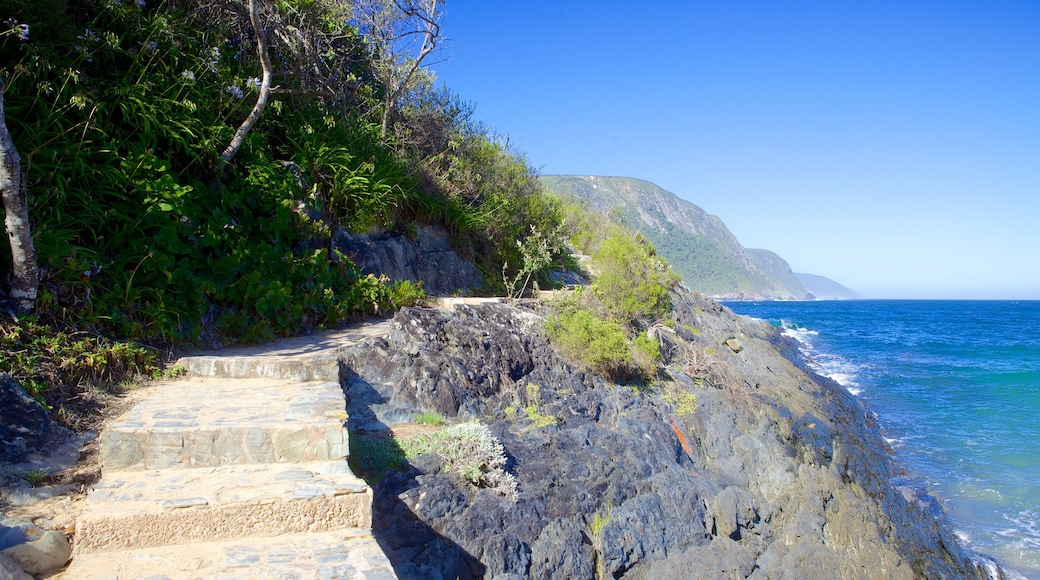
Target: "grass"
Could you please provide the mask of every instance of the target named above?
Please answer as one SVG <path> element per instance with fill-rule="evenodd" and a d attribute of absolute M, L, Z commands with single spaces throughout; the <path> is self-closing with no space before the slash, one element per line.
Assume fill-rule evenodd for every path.
<path fill-rule="evenodd" d="M 22 474 L 22 478 L 29 483 L 32 487 L 36 487 L 46 482 L 49 478 L 49 471 L 43 468 L 37 468 L 32 470 L 27 471 Z"/>
<path fill-rule="evenodd" d="M 413 418 L 413 422 L 425 425 L 438 427 L 446 425 L 446 418 L 441 414 L 434 412 L 419 412 Z"/>

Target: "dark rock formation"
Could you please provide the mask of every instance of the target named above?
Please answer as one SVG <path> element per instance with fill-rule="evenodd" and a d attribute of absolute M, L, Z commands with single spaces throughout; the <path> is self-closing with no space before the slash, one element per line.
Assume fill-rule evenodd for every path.
<path fill-rule="evenodd" d="M 35 400 L 6 372 L 0 372 L 0 463 L 20 463 L 32 454 L 51 451 L 72 437 L 69 431 L 51 419 L 42 405 Z"/>
<path fill-rule="evenodd" d="M 417 411 L 436 411 L 457 420 L 480 418 L 499 437 L 510 459 L 508 468 L 520 482 L 516 503 L 441 472 L 438 462 L 421 458 L 376 486 L 375 532 L 402 578 L 530 577 L 851 578 L 986 578 L 954 540 L 933 500 L 892 482 L 898 476 L 875 419 L 842 386 L 811 373 L 793 345 L 765 323 L 738 316 L 714 302 L 686 294 L 676 294 L 674 329 L 663 349 L 673 354 L 668 368 L 652 386 L 617 385 L 562 361 L 542 336 L 540 308 L 500 305 L 460 306 L 454 313 L 410 308 L 397 313 L 389 340 L 375 340 L 347 352 L 345 388 L 353 427 L 372 428 L 406 421 Z M 696 395 L 697 405 L 678 405 L 677 392 Z"/>
<path fill-rule="evenodd" d="M 391 280 L 422 281 L 425 289 L 430 295 L 447 295 L 479 289 L 482 284 L 482 277 L 478 269 L 470 262 L 462 260 L 452 247 L 448 233 L 440 226 L 418 225 L 412 238 L 404 234 L 388 234 L 380 236 L 353 235 L 341 229 L 335 236 L 334 243 L 337 248 L 357 264 L 364 274 L 386 275 Z"/>

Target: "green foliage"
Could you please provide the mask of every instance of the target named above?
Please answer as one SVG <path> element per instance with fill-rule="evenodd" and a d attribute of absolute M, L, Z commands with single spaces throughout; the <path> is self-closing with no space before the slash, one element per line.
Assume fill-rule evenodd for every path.
<path fill-rule="evenodd" d="M 698 408 L 698 402 L 695 394 L 689 392 L 681 389 L 675 385 L 671 385 L 664 390 L 661 394 L 661 398 L 673 407 L 675 413 L 679 416 L 692 416 Z"/>
<path fill-rule="evenodd" d="M 46 482 L 49 477 L 48 471 L 44 468 L 35 468 L 35 469 L 27 471 L 22 474 L 22 478 L 33 487 L 36 487 Z"/>
<path fill-rule="evenodd" d="M 560 313 L 549 315 L 545 327 L 547 337 L 566 357 L 595 372 L 608 376 L 619 377 L 627 375 L 632 353 L 627 341 L 624 328 L 617 321 L 600 319 L 588 311 L 580 309 L 567 309 Z"/>
<path fill-rule="evenodd" d="M 28 390 L 33 397 L 45 403 L 54 391 L 78 389 L 81 385 L 104 388 L 114 386 L 125 380 L 141 376 L 152 376 L 160 370 L 160 352 L 132 342 L 111 341 L 92 333 L 65 330 L 42 324 L 32 318 L 23 318 L 18 323 L 0 322 L 0 350 L 6 354 L 0 358 L 0 370 L 8 373 Z"/>
<path fill-rule="evenodd" d="M 613 316 L 626 322 L 642 318 L 656 319 L 664 316 L 671 308 L 670 291 L 680 280 L 656 254 L 652 246 L 642 238 L 619 232 L 603 240 L 594 258 L 598 273 L 595 284 L 596 292 Z"/>
<path fill-rule="evenodd" d="M 413 422 L 426 425 L 435 426 L 445 426 L 446 420 L 444 416 L 435 412 L 419 412 L 413 418 Z"/>
<path fill-rule="evenodd" d="M 511 279 L 506 273 L 509 263 L 503 264 L 503 278 L 507 296 L 513 298 L 520 298 L 525 294 L 534 275 L 544 270 L 553 263 L 554 257 L 562 252 L 561 236 L 562 222 L 555 230 L 547 232 L 542 232 L 531 226 L 531 234 L 515 241 L 520 254 L 520 261 L 515 275 Z M 537 280 L 534 282 L 534 290 L 538 288 Z"/>
<path fill-rule="evenodd" d="M 637 335 L 633 341 L 633 359 L 635 364 L 641 371 L 644 376 L 651 376 L 656 369 L 661 359 L 660 345 L 658 341 L 650 337 L 645 332 Z"/>
<path fill-rule="evenodd" d="M 382 481 L 387 474 L 400 468 L 406 460 L 405 455 L 397 439 L 391 437 L 375 436 L 352 432 L 348 440 L 349 444 L 349 455 L 348 460 L 351 470 L 370 484 L 376 484 Z"/>
<path fill-rule="evenodd" d="M 428 297 L 422 286 L 422 282 L 413 282 L 409 280 L 403 280 L 390 284 L 388 290 L 390 303 L 393 309 L 415 306 L 421 304 Z"/>
<path fill-rule="evenodd" d="M 127 4 L 103 3 L 71 59 L 51 60 L 44 49 L 33 44 L 10 71 L 9 110 L 26 166 L 38 254 L 46 275 L 38 308 L 42 316 L 120 336 L 160 342 L 197 341 L 261 341 L 315 327 L 330 326 L 356 315 L 390 310 L 394 303 L 414 303 L 421 295 L 415 286 L 401 285 L 389 290 L 383 281 L 362 276 L 348 259 L 327 248 L 328 225 L 313 219 L 312 206 L 349 225 L 361 227 L 387 223 L 410 185 L 403 164 L 374 140 L 370 126 L 330 115 L 319 100 L 292 107 L 272 106 L 232 166 L 222 167 L 215 155 L 230 138 L 236 119 L 249 111 L 249 99 L 238 99 L 226 88 L 245 84 L 240 72 L 249 64 L 214 45 L 213 38 L 235 33 L 227 24 L 206 30 L 184 15 L 138 9 Z"/>
<path fill-rule="evenodd" d="M 439 221 L 453 234 L 453 241 L 483 268 L 491 291 L 501 290 L 498 273 L 524 281 L 542 278 L 551 266 L 541 257 L 533 267 L 516 241 L 529 232 L 556 232 L 562 218 L 556 200 L 545 195 L 527 161 L 471 119 L 472 109 L 446 90 L 421 82 L 402 99 L 390 137 L 379 136 L 383 89 L 377 78 L 370 45 L 348 25 L 343 3 L 315 0 L 263 3 L 279 88 L 232 163 L 224 164 L 218 155 L 252 107 L 257 91 L 250 79 L 260 74 L 253 33 L 235 4 L 187 0 L 172 3 L 101 0 L 73 4 L 60 0 L 0 0 L 0 14 L 31 26 L 28 40 L 15 28 L 0 30 L 0 74 L 6 82 L 7 122 L 22 158 L 41 279 L 38 320 L 99 335 L 129 337 L 150 344 L 252 342 L 334 325 L 351 318 L 420 303 L 426 295 L 418 284 L 366 276 L 331 244 L 337 227 L 358 231 L 405 230 L 413 220 Z M 82 363 L 30 373 L 42 344 L 18 350 L 2 361 L 41 400 L 73 396 Z M 100 338 L 94 347 L 113 369 L 90 371 L 120 375 L 122 362 L 140 355 L 105 346 Z M 11 266 L 7 239 L 0 239 L 0 280 Z M 150 350 L 149 361 L 136 363 L 145 374 L 156 372 Z M 555 247 L 549 262 L 564 260 Z M 65 352 L 54 357 L 86 357 Z"/>

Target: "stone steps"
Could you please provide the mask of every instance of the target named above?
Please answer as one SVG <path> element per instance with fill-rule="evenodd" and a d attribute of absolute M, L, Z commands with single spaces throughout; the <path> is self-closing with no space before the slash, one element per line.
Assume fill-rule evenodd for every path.
<path fill-rule="evenodd" d="M 329 462 L 298 464 L 245 465 L 174 470 L 126 471 L 107 474 L 87 498 L 87 506 L 76 527 L 76 546 L 79 553 L 160 546 L 178 543 L 278 535 L 286 533 L 328 531 L 343 528 L 371 528 L 372 493 L 366 483 L 353 475 L 343 460 Z"/>
<path fill-rule="evenodd" d="M 373 535 L 367 530 L 348 529 L 317 533 L 298 533 L 224 541 L 205 542 L 77 555 L 64 577 L 79 580 L 125 580 L 145 578 L 173 580 L 207 578 L 230 579 L 255 578 L 276 578 L 353 579 L 380 580 L 397 578 Z"/>
<path fill-rule="evenodd" d="M 349 471 L 345 397 L 339 382 L 339 352 L 363 337 L 387 334 L 388 322 L 266 345 L 180 359 L 189 376 L 161 385 L 100 433 L 102 478 L 92 489 L 77 525 L 72 563 L 64 575 L 68 578 L 395 578 L 392 568 L 372 535 L 372 490 Z"/>
<path fill-rule="evenodd" d="M 240 379 L 188 378 L 165 385 L 161 394 L 143 401 L 111 424 L 101 434 L 101 460 L 106 471 L 134 469 L 162 469 L 180 465 L 187 467 L 212 467 L 230 464 L 314 461 L 347 458 L 348 450 L 343 394 L 338 382 L 294 382 L 281 379 Z"/>

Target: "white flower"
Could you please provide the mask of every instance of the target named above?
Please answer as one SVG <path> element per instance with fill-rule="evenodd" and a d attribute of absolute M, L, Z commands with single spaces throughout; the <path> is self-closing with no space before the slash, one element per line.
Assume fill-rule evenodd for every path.
<path fill-rule="evenodd" d="M 261 87 L 261 79 L 257 77 L 252 77 L 246 80 L 246 84 L 253 87 L 253 88 L 258 89 Z"/>
<path fill-rule="evenodd" d="M 181 74 L 182 77 L 188 80 L 193 81 L 195 80 L 195 76 L 193 72 L 192 71 L 185 69 Z"/>
<path fill-rule="evenodd" d="M 211 72 L 216 73 L 219 62 L 220 56 L 220 49 L 217 47 L 212 47 L 209 51 L 209 56 L 207 62 Z"/>
<path fill-rule="evenodd" d="M 231 85 L 226 88 L 226 92 L 227 92 L 237 99 L 242 99 L 244 96 L 244 92 L 242 88 L 236 85 Z"/>

